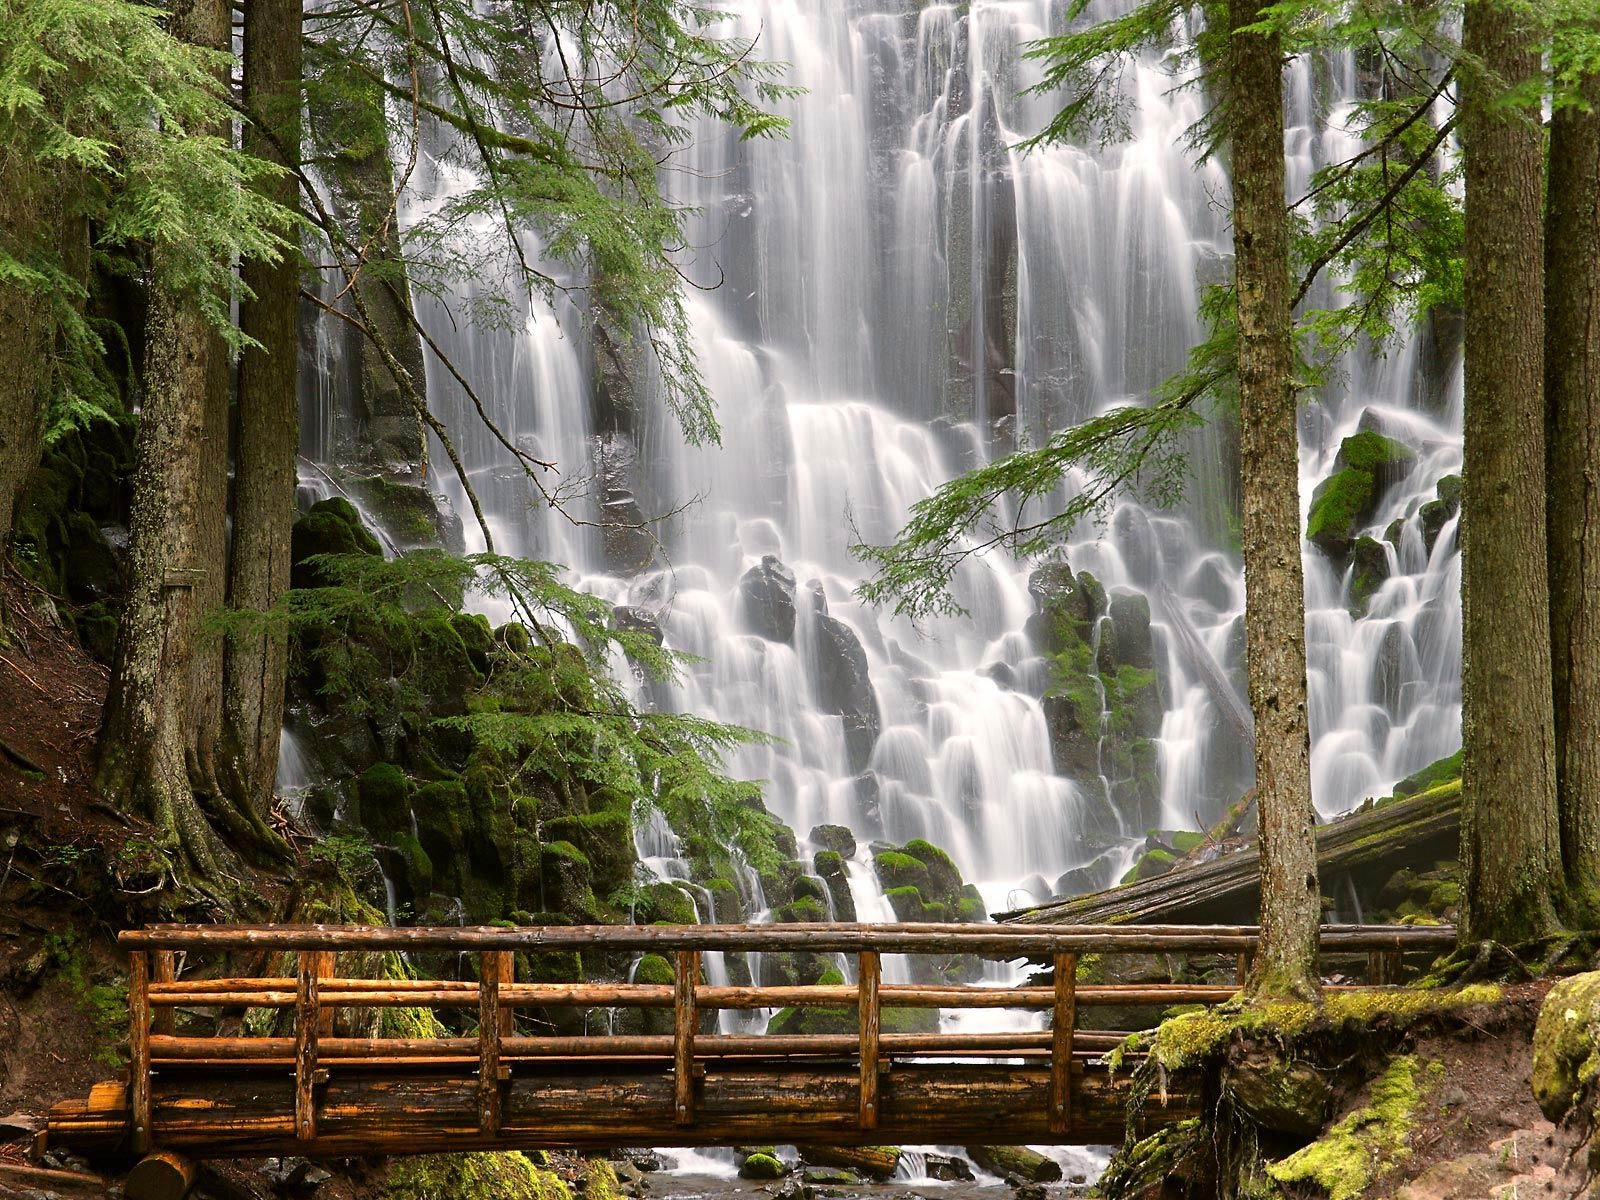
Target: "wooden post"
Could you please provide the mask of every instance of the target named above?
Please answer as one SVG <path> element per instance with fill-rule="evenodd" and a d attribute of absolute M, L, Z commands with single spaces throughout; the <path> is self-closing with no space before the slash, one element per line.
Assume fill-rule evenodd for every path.
<path fill-rule="evenodd" d="M 313 954 L 315 961 L 315 973 L 319 979 L 334 977 L 336 972 L 336 953 L 332 951 L 318 951 Z M 321 1037 L 332 1037 L 334 1030 L 335 1008 L 331 1006 L 318 1006 L 318 1032 Z"/>
<path fill-rule="evenodd" d="M 130 956 L 129 991 L 130 1035 L 130 1096 L 133 1152 L 142 1155 L 148 1152 L 151 1144 L 150 1011 L 148 986 L 150 969 L 149 954 L 135 949 Z"/>
<path fill-rule="evenodd" d="M 1057 953 L 1054 958 L 1054 981 L 1055 993 L 1053 1013 L 1051 1065 L 1051 1095 L 1049 1126 L 1052 1133 L 1066 1133 L 1071 1127 L 1072 1089 L 1072 1065 L 1076 1016 L 1076 983 L 1077 955 L 1073 953 Z"/>
<path fill-rule="evenodd" d="M 496 954 L 499 959 L 499 982 L 503 985 L 515 983 L 515 951 L 497 951 Z M 502 1037 L 515 1036 L 515 1009 L 505 1005 L 500 1012 L 500 1029 Z"/>
<path fill-rule="evenodd" d="M 694 1122 L 694 1039 L 698 1021 L 695 997 L 695 988 L 699 973 L 700 952 L 693 950 L 677 951 L 674 1006 L 674 1065 L 675 1123 L 686 1126 Z"/>
<path fill-rule="evenodd" d="M 860 1082 L 859 1125 L 864 1130 L 877 1129 L 879 1117 L 879 1039 L 881 1022 L 879 996 L 881 973 L 880 955 L 875 951 L 861 951 L 858 962 L 858 1011 Z"/>
<path fill-rule="evenodd" d="M 156 950 L 151 953 L 151 963 L 150 978 L 156 984 L 176 982 L 176 953 L 169 950 Z M 159 1035 L 169 1035 L 175 1032 L 175 1022 L 176 1008 L 171 1006 L 164 1006 L 152 1010 L 152 1033 Z"/>
<path fill-rule="evenodd" d="M 319 981 L 320 953 L 303 951 L 298 954 L 297 988 L 294 1025 L 296 1053 L 295 1062 L 295 1127 L 297 1140 L 308 1141 L 316 1136 L 314 1091 L 318 1066 L 318 1041 L 320 1024 Z"/>
<path fill-rule="evenodd" d="M 480 954 L 479 1009 L 479 1056 L 478 1107 L 479 1131 L 490 1136 L 497 1136 L 500 1130 L 502 1097 L 500 1083 L 501 1034 L 500 979 L 502 961 L 500 953 L 491 951 Z"/>
<path fill-rule="evenodd" d="M 1236 982 L 1241 988 L 1247 983 L 1250 963 L 1247 952 L 1239 951 L 1236 956 Z"/>

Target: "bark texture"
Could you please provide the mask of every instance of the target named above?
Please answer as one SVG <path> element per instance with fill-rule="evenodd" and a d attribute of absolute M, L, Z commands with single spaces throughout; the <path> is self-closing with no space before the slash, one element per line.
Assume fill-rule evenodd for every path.
<path fill-rule="evenodd" d="M 197 884 L 221 880 L 223 852 L 195 799 L 195 786 L 214 788 L 211 752 L 220 723 L 221 640 L 202 632 L 204 614 L 220 604 L 224 584 L 228 366 L 221 342 L 193 301 L 160 283 L 160 249 L 156 249 L 142 373 L 142 398 L 130 516 L 129 583 L 99 740 L 98 785 L 110 800 L 152 820 L 173 859 L 173 869 Z M 202 46 L 225 49 L 230 43 L 229 8 L 218 0 L 180 0 L 172 6 L 173 35 Z"/>
<path fill-rule="evenodd" d="M 1241 439 L 1242 535 L 1245 576 L 1249 690 L 1255 725 L 1254 753 L 1259 811 L 1262 939 L 1248 986 L 1251 994 L 1315 997 L 1319 989 L 1316 960 L 1321 904 L 1315 849 L 1307 716 L 1304 598 L 1298 494 L 1298 441 L 1292 371 L 1289 241 L 1283 143 L 1282 53 L 1279 36 L 1239 31 L 1263 18 L 1256 0 L 1235 0 L 1230 6 L 1228 117 L 1233 166 L 1234 228 L 1239 335 L 1238 368 Z"/>
<path fill-rule="evenodd" d="M 240 330 L 261 345 L 245 351 L 239 365 L 233 547 L 229 575 L 229 604 L 236 609 L 270 611 L 288 590 L 299 433 L 298 376 L 298 314 L 301 259 L 288 251 L 278 262 L 248 261 L 242 267 L 243 281 L 254 295 L 240 306 Z M 226 647 L 222 776 L 230 801 L 247 820 L 265 815 L 272 801 L 283 715 L 287 652 L 286 631 L 279 625 L 231 634 Z M 245 151 L 289 167 L 299 157 L 302 0 L 255 0 L 245 10 L 243 64 L 245 103 L 257 122 L 244 125 Z M 292 175 L 270 183 L 273 199 L 290 210 L 297 206 L 298 184 Z"/>
<path fill-rule="evenodd" d="M 1462 80 L 1462 132 L 1466 179 L 1464 490 L 1462 507 L 1464 763 L 1462 852 L 1465 893 L 1462 939 L 1513 942 L 1541 935 L 1555 926 L 1554 896 L 1561 882 L 1556 800 L 1546 538 L 1543 316 L 1544 252 L 1542 197 L 1543 143 L 1538 116 L 1505 103 L 1506 90 L 1539 79 L 1540 59 L 1522 6 L 1509 0 L 1470 0 L 1465 9 L 1464 50 L 1476 68 Z"/>
<path fill-rule="evenodd" d="M 1570 106 L 1557 109 L 1550 122 L 1546 225 L 1545 382 L 1548 482 L 1547 503 L 1555 749 L 1561 849 L 1571 919 L 1588 925 L 1600 917 L 1600 73 L 1584 78 L 1582 89 L 1589 111 Z"/>

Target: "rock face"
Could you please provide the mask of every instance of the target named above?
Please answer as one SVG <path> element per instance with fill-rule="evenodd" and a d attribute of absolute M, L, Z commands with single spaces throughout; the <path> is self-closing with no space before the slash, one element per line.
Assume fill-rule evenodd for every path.
<path fill-rule="evenodd" d="M 864 771 L 870 762 L 872 749 L 880 732 L 881 714 L 870 680 L 866 653 L 854 631 L 842 621 L 830 615 L 818 614 L 815 624 L 816 699 L 820 711 L 842 717 L 849 765 L 852 771 Z"/>
<path fill-rule="evenodd" d="M 738 603 L 740 615 L 746 629 L 769 641 L 793 644 L 796 619 L 796 579 L 794 573 L 774 555 L 765 555 L 759 564 L 751 568 L 741 577 L 738 590 Z"/>
<path fill-rule="evenodd" d="M 1056 770 L 1085 789 L 1098 790 L 1105 801 L 1141 824 L 1150 822 L 1158 808 L 1160 794 L 1154 738 L 1159 734 L 1162 709 L 1148 599 L 1143 594 L 1124 592 L 1108 597 L 1101 583 L 1087 571 L 1074 574 L 1066 562 L 1043 565 L 1029 577 L 1029 590 L 1037 607 L 1024 626 L 1032 645 L 1049 661 L 1049 682 L 1041 698 Z"/>
<path fill-rule="evenodd" d="M 631 436 L 614 430 L 593 438 L 593 458 L 598 481 L 602 547 L 608 569 L 619 575 L 635 575 L 647 569 L 654 561 L 655 543 L 645 525 L 645 517 L 635 496 L 634 483 L 637 461 L 637 451 Z"/>
<path fill-rule="evenodd" d="M 1334 471 L 1314 492 L 1307 523 L 1307 538 L 1332 559 L 1342 560 L 1349 554 L 1360 528 L 1371 519 L 1385 490 L 1404 476 L 1417 456 L 1409 447 L 1372 429 L 1346 437 L 1335 460 Z"/>

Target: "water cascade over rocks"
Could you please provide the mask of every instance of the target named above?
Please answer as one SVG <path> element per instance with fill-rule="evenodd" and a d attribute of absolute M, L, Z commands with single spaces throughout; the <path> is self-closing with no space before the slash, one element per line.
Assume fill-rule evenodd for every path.
<path fill-rule="evenodd" d="M 696 662 L 678 685 L 653 689 L 646 701 L 768 732 L 778 740 L 739 751 L 731 772 L 765 782 L 765 805 L 798 835 L 802 862 L 822 851 L 818 902 L 868 920 L 893 919 L 873 857 L 918 838 L 944 849 L 990 911 L 1113 883 L 1151 830 L 1193 828 L 1214 819 L 1250 785 L 1234 435 L 1225 422 L 1191 441 L 1191 483 L 1180 506 L 1158 510 L 1128 495 L 1045 564 L 987 554 L 967 562 L 955 584 L 965 615 L 911 624 L 858 602 L 854 544 L 889 542 L 920 499 L 964 469 L 1114 406 L 1142 402 L 1199 340 L 1199 290 L 1225 274 L 1231 238 L 1215 198 L 1228 184 L 1217 160 L 1197 167 L 1182 142 L 1207 103 L 1199 88 L 1175 88 L 1169 59 L 1152 54 L 1127 72 L 1133 135 L 1124 145 L 1016 149 L 1051 116 L 1058 98 L 1024 94 L 1038 75 L 1024 48 L 1057 28 L 1063 6 L 1046 0 L 728 0 L 729 23 L 790 69 L 789 137 L 742 143 L 710 121 L 692 129 L 664 184 L 692 213 L 683 263 L 699 360 L 718 409 L 721 445 L 686 445 L 647 354 L 572 290 L 554 306 L 534 301 L 520 330 L 482 331 L 450 316 L 471 306 L 474 288 L 415 298 L 420 321 L 466 374 L 513 445 L 556 464 L 574 516 L 629 525 L 671 513 L 645 530 L 569 523 L 543 505 L 510 455 L 477 421 L 468 397 L 432 355 L 427 359 L 427 402 L 450 428 L 503 552 L 549 559 Z M 1342 812 L 1459 745 L 1459 358 L 1442 322 L 1380 356 L 1355 353 L 1304 406 L 1301 453 L 1315 800 L 1324 816 Z M 1349 59 L 1290 65 L 1290 191 L 1356 148 L 1341 123 L 1362 83 Z M 341 376 L 338 347 L 322 336 L 308 404 L 311 458 L 337 459 Z M 459 185 L 434 129 L 404 197 L 403 219 L 420 221 Z M 640 830 L 639 853 L 665 879 L 685 874 L 669 829 Z M 764 916 L 759 882 L 743 881 L 746 911 Z M 469 511 L 447 472 L 432 472 L 458 512 Z M 1085 20 L 1114 16 L 1125 0 L 1097 0 Z M 702 920 L 715 916 L 709 894 L 695 895 Z"/>

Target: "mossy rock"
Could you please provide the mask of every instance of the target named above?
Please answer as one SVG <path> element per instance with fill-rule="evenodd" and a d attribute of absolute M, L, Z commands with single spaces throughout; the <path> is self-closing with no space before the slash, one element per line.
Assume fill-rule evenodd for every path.
<path fill-rule="evenodd" d="M 698 915 L 694 899 L 685 889 L 665 881 L 656 881 L 645 885 L 639 892 L 635 910 L 635 919 L 641 923 L 659 923 L 679 925 L 692 925 L 698 923 Z"/>
<path fill-rule="evenodd" d="M 1350 587 L 1350 603 L 1352 613 L 1358 616 L 1365 613 L 1372 598 L 1390 576 L 1388 554 L 1383 544 L 1372 537 L 1363 535 L 1354 541 L 1350 554 L 1352 569 Z"/>
<path fill-rule="evenodd" d="M 1436 1072 L 1423 1067 L 1415 1055 L 1395 1058 L 1369 1085 L 1366 1105 L 1360 1105 L 1327 1129 L 1319 1139 L 1285 1158 L 1267 1165 L 1267 1175 L 1275 1182 L 1292 1188 L 1300 1186 L 1327 1200 L 1357 1200 L 1410 1154 L 1409 1140 L 1416 1123 L 1417 1111 Z M 1431 1065 L 1442 1072 L 1441 1063 Z"/>
<path fill-rule="evenodd" d="M 774 1180 L 784 1177 L 788 1172 L 787 1166 L 775 1156 L 763 1152 L 748 1155 L 740 1165 L 738 1173 L 741 1178 L 756 1180 Z"/>
<path fill-rule="evenodd" d="M 641 956 L 632 973 L 632 982 L 640 984 L 659 985 L 672 985 L 676 978 L 674 966 L 665 956 L 653 953 Z"/>
<path fill-rule="evenodd" d="M 1416 452 L 1403 443 L 1373 430 L 1363 430 L 1344 439 L 1335 461 L 1336 468 L 1367 470 L 1380 477 L 1381 483 L 1395 482 L 1416 459 Z"/>
<path fill-rule="evenodd" d="M 1176 864 L 1176 857 L 1172 851 L 1158 847 L 1144 852 L 1131 868 L 1119 879 L 1119 884 L 1125 884 L 1153 878 L 1169 873 Z"/>
<path fill-rule="evenodd" d="M 853 895 L 850 889 L 848 873 L 844 859 L 839 852 L 831 850 L 818 850 L 813 859 L 813 867 L 827 888 L 831 898 L 832 910 L 837 921 L 854 922 L 857 916 Z"/>
<path fill-rule="evenodd" d="M 394 1159 L 374 1194 L 381 1200 L 572 1200 L 570 1190 L 558 1175 L 536 1164 L 531 1156 L 514 1151 L 414 1156 Z"/>
<path fill-rule="evenodd" d="M 886 892 L 910 887 L 921 891 L 929 891 L 931 882 L 928 866 L 920 859 L 902 851 L 887 850 L 874 855 L 874 866 L 879 879 Z"/>
<path fill-rule="evenodd" d="M 812 828 L 808 840 L 821 849 L 835 852 L 845 859 L 851 858 L 856 854 L 857 844 L 854 835 L 849 828 L 841 825 L 823 824 Z"/>
<path fill-rule="evenodd" d="M 494 646 L 493 633 L 486 616 L 476 613 L 454 613 L 451 618 L 452 626 L 475 668 L 482 674 L 489 670 L 489 656 Z"/>
<path fill-rule="evenodd" d="M 555 818 L 544 823 L 544 834 L 550 840 L 570 842 L 581 850 L 589 860 L 592 868 L 594 887 L 609 892 L 632 879 L 637 859 L 634 843 L 632 822 L 626 812 L 602 811 L 594 813 Z"/>
<path fill-rule="evenodd" d="M 1396 797 L 1408 796 L 1427 791 L 1444 782 L 1462 778 L 1464 751 L 1458 751 L 1423 768 L 1396 784 L 1393 792 Z"/>
<path fill-rule="evenodd" d="M 814 899 L 826 907 L 830 899 L 826 883 L 815 875 L 803 874 L 794 879 L 791 889 L 791 898 L 795 901 Z"/>
<path fill-rule="evenodd" d="M 942 849 L 923 839 L 913 839 L 905 844 L 904 850 L 906 854 L 918 860 L 927 868 L 930 890 L 927 894 L 943 900 L 950 900 L 960 895 L 962 887 L 962 878 L 958 869 L 948 854 Z"/>
<path fill-rule="evenodd" d="M 382 549 L 379 541 L 363 523 L 358 512 L 348 500 L 336 497 L 317 502 L 295 522 L 291 535 L 291 585 L 298 588 L 326 586 L 334 581 L 326 573 L 306 560 L 319 555 L 381 555 Z"/>
<path fill-rule="evenodd" d="M 1306 538 L 1331 558 L 1343 559 L 1351 549 L 1357 530 L 1372 510 L 1377 496 L 1377 485 L 1374 475 L 1369 471 L 1348 467 L 1336 473 L 1318 485 L 1313 495 L 1307 522 Z"/>
<path fill-rule="evenodd" d="M 1560 1121 L 1582 1098 L 1600 1074 L 1600 972 L 1588 972 L 1559 981 L 1546 995 L 1536 1024 L 1533 1043 L 1532 1089 L 1541 1109 L 1551 1121 Z"/>
<path fill-rule="evenodd" d="M 828 911 L 824 900 L 808 895 L 793 900 L 774 911 L 774 920 L 779 923 L 801 924 L 824 923 L 828 921 Z"/>
<path fill-rule="evenodd" d="M 1304 1139 L 1317 1136 L 1327 1118 L 1333 1099 L 1333 1089 L 1324 1074 L 1308 1063 L 1258 1051 L 1228 1066 L 1225 1083 L 1229 1095 L 1241 1111 L 1262 1128 Z"/>
<path fill-rule="evenodd" d="M 721 877 L 715 877 L 707 880 L 704 886 L 710 895 L 714 912 L 714 918 L 717 923 L 730 924 L 744 922 L 746 915 L 742 898 L 736 886 L 731 880 Z"/>
<path fill-rule="evenodd" d="M 357 818 L 364 827 L 380 838 L 409 828 L 411 783 L 405 772 L 395 763 L 381 762 L 368 768 L 356 779 Z"/>
<path fill-rule="evenodd" d="M 884 895 L 898 919 L 903 922 L 925 921 L 924 910 L 925 906 L 918 888 L 910 885 L 885 889 Z"/>
<path fill-rule="evenodd" d="M 538 880 L 543 902 L 539 907 L 564 913 L 576 918 L 598 917 L 598 905 L 594 897 L 590 864 L 582 852 L 568 842 L 546 842 L 539 847 L 539 861 Z"/>
<path fill-rule="evenodd" d="M 581 954 L 573 950 L 549 950 L 545 951 L 522 953 L 517 956 L 517 977 L 520 982 L 543 983 L 563 983 L 582 982 L 585 978 L 584 966 Z M 532 924 L 530 920 L 516 922 L 520 924 Z"/>

